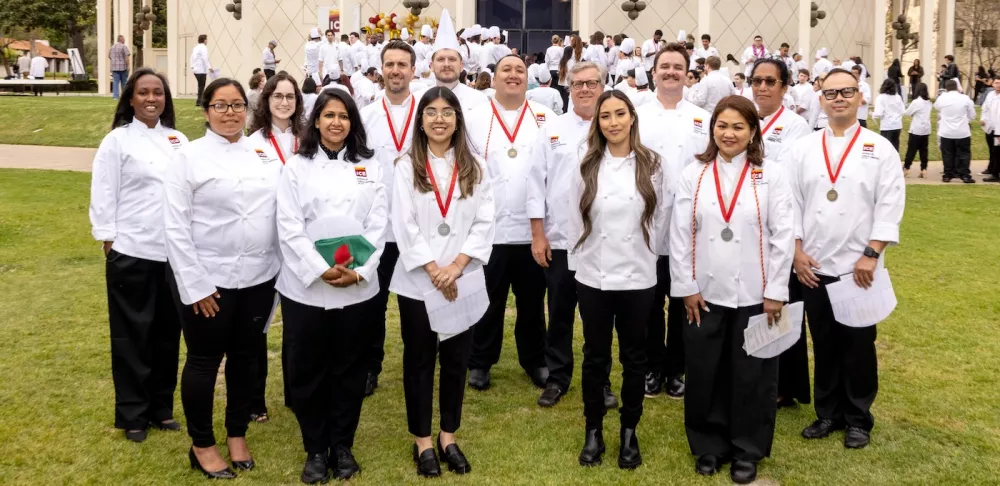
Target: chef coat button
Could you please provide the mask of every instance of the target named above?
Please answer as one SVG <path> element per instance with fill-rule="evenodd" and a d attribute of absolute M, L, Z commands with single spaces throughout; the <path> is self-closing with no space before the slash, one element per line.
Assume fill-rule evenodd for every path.
<path fill-rule="evenodd" d="M 714 236 L 709 236 L 709 240 L 711 241 L 714 241 Z"/>
<path fill-rule="evenodd" d="M 634 197 L 630 196 L 629 199 L 630 201 L 634 200 Z"/>
<path fill-rule="evenodd" d="M 631 273 L 627 273 L 626 276 L 626 278 L 631 278 L 632 274 Z"/>
<path fill-rule="evenodd" d="M 631 234 L 630 234 L 626 236 L 626 240 L 631 240 L 632 236 Z"/>
<path fill-rule="evenodd" d="M 817 214 L 821 214 L 822 212 L 821 208 L 820 210 L 819 208 L 817 211 Z"/>
<path fill-rule="evenodd" d="M 740 238 L 736 238 L 735 241 L 737 243 L 741 242 L 740 241 Z"/>
<path fill-rule="evenodd" d="M 608 197 L 606 194 L 604 197 L 603 195 L 604 199 L 608 199 Z"/>
<path fill-rule="evenodd" d="M 607 237 L 606 233 L 601 232 L 603 233 L 601 233 L 601 238 L 604 239 L 608 238 Z"/>
<path fill-rule="evenodd" d="M 846 179 L 849 177 L 846 175 L 840 176 L 844 179 Z"/>
<path fill-rule="evenodd" d="M 714 278 L 714 274 L 711 272 L 709 272 L 708 275 L 710 278 Z"/>
<path fill-rule="evenodd" d="M 740 280 L 738 275 L 734 277 L 734 280 L 738 281 Z"/>
<path fill-rule="evenodd" d="M 606 277 L 605 272 L 604 274 L 602 271 L 601 276 L 602 279 Z"/>
<path fill-rule="evenodd" d="M 843 211 L 842 209 L 839 213 L 840 215 L 844 215 L 845 213 L 844 209 Z"/>

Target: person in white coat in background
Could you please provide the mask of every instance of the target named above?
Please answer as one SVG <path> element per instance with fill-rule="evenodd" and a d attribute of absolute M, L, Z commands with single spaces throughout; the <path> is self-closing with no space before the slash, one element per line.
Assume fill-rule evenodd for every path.
<path fill-rule="evenodd" d="M 824 76 L 833 69 L 836 67 L 833 64 L 828 58 L 829 52 L 827 48 L 820 48 L 816 54 L 816 60 L 813 66 L 812 73 L 814 80 Z"/>
<path fill-rule="evenodd" d="M 904 177 L 908 176 L 912 162 L 918 153 L 920 157 L 920 167 L 919 178 L 925 178 L 928 165 L 929 136 L 931 132 L 931 113 L 932 109 L 927 86 L 923 83 L 918 83 L 914 90 L 914 97 L 903 115 L 911 117 L 908 133 L 907 149 L 903 165 Z"/>
<path fill-rule="evenodd" d="M 318 59 L 318 72 L 324 84 L 333 81 L 339 80 L 342 72 L 341 57 L 341 43 L 336 41 L 335 32 L 331 29 L 325 30 L 325 42 L 321 43 Z"/>
<path fill-rule="evenodd" d="M 304 61 L 303 68 L 306 76 L 313 78 L 316 83 L 320 85 L 323 84 L 319 69 L 320 55 L 322 44 L 320 32 L 318 28 L 314 27 L 310 31 L 309 38 L 304 48 Z"/>
<path fill-rule="evenodd" d="M 526 92 L 526 98 L 531 101 L 538 103 L 552 110 L 555 114 L 560 115 L 564 113 L 564 109 L 560 93 L 555 89 L 550 87 L 552 78 L 547 70 L 543 69 L 539 69 L 536 73 L 539 86 Z"/>
<path fill-rule="evenodd" d="M 281 248 L 282 269 L 276 285 L 281 297 L 292 407 L 300 427 L 304 449 L 307 455 L 301 476 L 303 483 L 326 482 L 331 468 L 335 479 L 349 479 L 361 470 L 352 452 L 363 402 L 367 370 L 366 356 L 376 331 L 371 324 L 373 310 L 370 302 L 379 292 L 377 270 L 384 245 L 385 230 L 388 223 L 386 191 L 381 168 L 366 142 L 366 132 L 357 108 L 350 96 L 340 90 L 322 91 L 309 118 L 300 149 L 282 174 L 277 196 L 277 239 Z M 331 257 L 318 250 L 326 240 L 341 237 L 347 240 Z"/>
<path fill-rule="evenodd" d="M 582 379 L 586 439 L 577 461 L 583 466 L 600 465 L 604 451 L 603 421 L 607 411 L 603 393 L 610 367 L 614 331 L 617 331 L 622 378 L 619 455 L 617 462 L 620 469 L 634 469 L 643 463 L 636 430 L 643 412 L 643 383 L 648 363 L 646 353 L 647 325 L 657 286 L 656 259 L 665 226 L 665 215 L 672 201 L 664 194 L 665 175 L 658 155 L 640 142 L 638 117 L 634 108 L 622 92 L 615 90 L 601 94 L 596 105 L 596 118 L 591 124 L 586 143 L 579 148 L 583 154 L 580 168 L 569 174 L 569 268 L 575 271 L 584 339 L 584 357 Z"/>
<path fill-rule="evenodd" d="M 688 323 L 685 327 L 687 390 L 685 395 L 684 422 L 691 451 L 696 457 L 696 473 L 713 476 L 731 457 L 731 480 L 742 485 L 756 480 L 757 463 L 770 455 L 775 425 L 778 358 L 761 359 L 744 353 L 744 333 L 751 317 L 765 313 L 769 323 L 777 323 L 788 296 L 788 281 L 794 248 L 795 217 L 792 194 L 784 168 L 764 156 L 762 134 L 752 101 L 735 95 L 721 100 L 712 116 L 710 145 L 681 175 L 670 225 L 671 296 L 683 298 Z"/>
<path fill-rule="evenodd" d="M 277 245 L 275 203 L 278 183 L 283 167 L 279 159 L 268 154 L 266 145 L 243 136 L 247 103 L 245 92 L 237 80 L 218 78 L 207 86 L 204 93 L 204 113 L 208 127 L 205 136 L 186 145 L 172 158 L 164 183 L 164 223 L 167 257 L 173 279 L 172 290 L 179 309 L 187 355 L 181 378 L 181 397 L 192 445 L 188 455 L 191 467 L 211 478 L 233 479 L 236 475 L 217 450 L 213 428 L 213 408 L 218 370 L 225 357 L 227 446 L 234 469 L 249 470 L 256 466 L 245 441 L 253 395 L 257 388 L 258 344 L 273 308 L 275 279 L 281 266 Z"/>
<path fill-rule="evenodd" d="M 419 476 L 437 477 L 442 473 L 431 435 L 432 429 L 435 362 L 440 360 L 440 430 L 436 445 L 437 452 L 454 473 L 463 474 L 471 472 L 471 466 L 456 442 L 455 434 L 461 424 L 466 374 L 473 338 L 472 321 L 465 322 L 466 328 L 455 333 L 441 334 L 432 327 L 424 301 L 429 293 L 441 292 L 448 301 L 467 298 L 458 291 L 457 279 L 478 279 L 480 285 L 485 285 L 483 268 L 491 259 L 495 227 L 494 196 L 482 162 L 475 157 L 468 143 L 464 113 L 455 95 L 448 88 L 434 87 L 420 101 L 412 147 L 398 161 L 395 173 L 392 223 L 398 239 L 401 256 L 395 266 L 391 289 L 398 294 L 403 351 L 403 379 L 408 429 L 414 439 L 413 454 Z"/>
<path fill-rule="evenodd" d="M 173 415 L 181 325 L 168 283 L 167 254 L 163 239 L 163 180 L 173 155 L 188 143 L 186 136 L 175 129 L 175 111 L 168 83 L 164 76 L 148 68 L 139 68 L 126 83 L 115 112 L 111 132 L 104 137 L 94 158 L 89 211 L 93 238 L 102 243 L 105 263 L 111 343 L 111 369 L 115 392 L 115 427 L 124 430 L 127 439 L 137 442 L 145 440 L 148 426 L 163 430 L 181 430 Z"/>
<path fill-rule="evenodd" d="M 650 82 L 646 74 L 642 69 L 634 70 L 635 90 L 627 94 L 634 107 L 637 109 L 647 103 L 656 102 L 656 94 L 650 90 L 651 86 Z"/>
<path fill-rule="evenodd" d="M 982 106 L 980 123 L 986 136 L 987 145 L 990 149 L 990 154 L 989 163 L 984 175 L 988 175 L 982 182 L 1000 182 L 1000 76 L 996 76 L 992 82 L 992 89 L 987 95 Z"/>
<path fill-rule="evenodd" d="M 463 65 L 467 74 L 468 78 L 474 80 L 485 67 L 479 64 L 482 48 L 480 41 L 482 30 L 481 26 L 477 24 L 463 30 L 461 37 L 465 40 L 464 50 L 468 53 L 464 56 Z M 429 55 L 427 60 L 429 61 Z"/>
<path fill-rule="evenodd" d="M 959 91 L 959 81 L 954 79 L 950 79 L 944 83 L 946 92 L 938 96 L 934 103 L 933 108 L 939 112 L 938 121 L 938 133 L 944 168 L 942 182 L 949 182 L 956 177 L 961 179 L 965 183 L 975 183 L 975 179 L 971 175 L 970 171 L 971 149 L 971 130 L 970 125 L 976 116 L 975 106 L 973 100 Z"/>
<path fill-rule="evenodd" d="M 898 93 L 898 86 L 895 81 L 886 79 L 880 89 L 880 92 L 875 101 L 874 111 L 872 117 L 879 122 L 879 126 L 880 134 L 891 142 L 894 148 L 898 151 L 900 135 L 902 128 L 902 119 L 906 108 L 901 96 Z"/>
<path fill-rule="evenodd" d="M 198 36 L 198 43 L 192 50 L 189 62 L 190 69 L 196 78 L 197 85 L 196 100 L 196 106 L 201 106 L 202 96 L 206 83 L 207 76 L 212 70 L 207 44 L 207 35 L 203 34 Z"/>

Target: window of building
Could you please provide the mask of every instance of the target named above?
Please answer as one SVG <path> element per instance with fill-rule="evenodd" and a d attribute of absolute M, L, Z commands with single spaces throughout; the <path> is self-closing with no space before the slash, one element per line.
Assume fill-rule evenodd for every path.
<path fill-rule="evenodd" d="M 551 45 L 550 39 L 553 34 L 564 35 L 568 34 L 572 25 L 572 3 L 564 0 L 477 0 L 477 22 L 484 27 L 497 26 L 502 30 L 508 30 L 509 38 L 506 44 L 512 48 L 518 48 L 524 53 L 541 52 Z"/>
<path fill-rule="evenodd" d="M 998 47 L 998 30 L 993 29 L 991 30 L 984 30 L 982 33 L 981 43 L 981 47 L 988 48 L 994 48 Z"/>
<path fill-rule="evenodd" d="M 964 47 L 964 39 L 965 33 L 964 29 L 955 29 L 955 47 Z"/>

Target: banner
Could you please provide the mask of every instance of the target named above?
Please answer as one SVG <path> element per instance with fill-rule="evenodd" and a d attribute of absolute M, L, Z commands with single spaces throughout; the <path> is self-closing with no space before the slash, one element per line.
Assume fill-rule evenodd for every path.
<path fill-rule="evenodd" d="M 325 32 L 328 28 L 338 33 L 342 32 L 340 12 L 338 6 L 327 6 L 318 8 L 318 21 L 317 25 L 321 32 Z"/>

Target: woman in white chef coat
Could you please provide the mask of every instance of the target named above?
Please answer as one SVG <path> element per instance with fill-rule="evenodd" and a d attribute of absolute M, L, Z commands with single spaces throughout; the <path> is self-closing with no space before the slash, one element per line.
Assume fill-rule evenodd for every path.
<path fill-rule="evenodd" d="M 777 378 L 777 358 L 763 359 L 749 356 L 742 348 L 749 318 L 767 312 L 769 321 L 778 319 L 788 296 L 788 281 L 794 248 L 794 218 L 792 194 L 782 166 L 764 158 L 764 147 L 757 113 L 751 101 L 739 96 L 725 97 L 713 112 L 708 149 L 681 173 L 671 219 L 670 250 L 671 296 L 683 298 L 689 324 L 685 329 L 687 385 L 685 397 L 685 426 L 691 451 L 697 457 L 696 472 L 710 476 L 719 470 L 722 464 L 732 458 L 731 480 L 742 485 L 756 479 L 756 463 L 770 454 L 776 410 Z"/>
<path fill-rule="evenodd" d="M 926 84 L 918 82 L 913 91 L 913 98 L 903 115 L 911 117 L 908 132 L 908 144 L 903 167 L 904 177 L 908 175 L 911 166 L 918 153 L 920 157 L 920 179 L 925 177 L 928 164 L 928 154 L 929 136 L 931 132 L 931 123 L 930 119 L 932 105 L 929 101 L 928 89 Z"/>
<path fill-rule="evenodd" d="M 364 358 L 374 336 L 371 300 L 380 290 L 376 271 L 384 248 L 388 204 L 380 166 L 373 150 L 367 146 L 367 137 L 358 108 L 348 92 L 327 89 L 320 94 L 311 113 L 297 154 L 291 159 L 282 176 L 277 199 L 277 226 L 283 266 L 277 283 L 283 314 L 285 359 L 292 407 L 300 426 L 306 458 L 301 478 L 307 484 L 329 480 L 328 469 L 333 469 L 335 479 L 348 479 L 360 470 L 351 452 L 360 415 L 368 370 Z M 316 248 L 317 240 L 340 237 L 363 237 L 374 249 L 365 261 L 344 258 L 331 265 Z"/>
<path fill-rule="evenodd" d="M 902 98 L 898 93 L 899 86 L 893 79 L 886 79 L 880 88 L 880 92 L 876 99 L 872 118 L 879 121 L 880 134 L 889 141 L 898 152 L 900 136 L 902 128 L 902 119 L 906 108 Z"/>
<path fill-rule="evenodd" d="M 412 148 L 396 161 L 391 223 L 401 252 L 395 268 L 390 289 L 397 294 L 403 343 L 403 379 L 409 431 L 414 437 L 413 453 L 419 476 L 438 477 L 441 472 L 431 435 L 435 362 L 440 351 L 440 431 L 436 449 L 455 473 L 471 473 L 471 467 L 454 439 L 460 425 L 466 376 L 473 341 L 472 320 L 465 330 L 443 339 L 431 327 L 424 301 L 427 293 L 438 291 L 449 300 L 460 298 L 455 281 L 462 275 L 479 279 L 485 287 L 483 268 L 492 253 L 494 234 L 494 203 L 490 186 L 484 173 L 483 162 L 474 157 L 468 144 L 465 120 L 458 98 L 448 88 L 434 87 L 425 93 L 419 103 Z"/>
<path fill-rule="evenodd" d="M 603 391 L 609 374 L 613 331 L 618 333 L 619 357 L 623 370 L 619 467 L 632 470 L 643 463 L 635 430 L 641 417 L 647 366 L 646 343 L 647 325 L 655 293 L 657 249 L 668 204 L 659 156 L 640 143 L 636 110 L 624 93 L 615 90 L 605 92 L 597 99 L 595 119 L 591 125 L 580 169 L 573 172 L 569 192 L 570 240 L 574 246 L 569 257 L 570 268 L 575 270 L 584 337 L 584 358 L 582 368 L 582 391 L 586 424 L 585 444 L 578 459 L 582 466 L 600 465 L 605 448 L 602 431 L 606 409 Z"/>
<path fill-rule="evenodd" d="M 125 85 L 116 110 L 111 131 L 103 140 L 95 157 L 93 166 L 90 209 L 93 237 L 102 243 L 106 261 L 106 273 L 111 340 L 111 364 L 115 390 L 115 427 L 125 430 L 125 437 L 137 443 L 145 440 L 148 425 L 163 430 L 180 430 L 179 424 L 173 420 L 174 391 L 176 387 L 180 330 L 180 321 L 167 284 L 166 250 L 163 241 L 163 178 L 172 155 L 189 141 L 175 128 L 175 113 L 166 77 L 148 68 L 141 68 L 134 73 Z"/>
<path fill-rule="evenodd" d="M 247 104 L 246 94 L 238 81 L 220 77 L 205 87 L 202 104 L 208 127 L 205 136 L 180 149 L 170 163 L 164 186 L 165 196 L 164 218 L 167 257 L 175 282 L 175 298 L 179 301 L 187 358 L 181 378 L 182 401 L 193 446 L 189 452 L 190 465 L 212 478 L 234 479 L 236 475 L 216 449 L 212 418 L 216 379 L 222 359 L 226 357 L 226 425 L 228 450 L 234 469 L 250 470 L 255 466 L 245 439 L 256 381 L 258 361 L 255 347 L 273 307 L 275 277 L 279 270 L 274 199 L 282 166 L 278 158 L 269 156 L 264 145 L 253 142 L 243 135 Z"/>
<path fill-rule="evenodd" d="M 303 95 L 294 78 L 282 71 L 270 78 L 264 85 L 257 108 L 253 115 L 253 121 L 248 131 L 252 140 L 270 146 L 269 155 L 279 158 L 283 166 L 296 153 L 303 131 L 301 123 L 304 111 Z"/>

